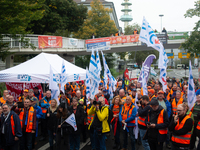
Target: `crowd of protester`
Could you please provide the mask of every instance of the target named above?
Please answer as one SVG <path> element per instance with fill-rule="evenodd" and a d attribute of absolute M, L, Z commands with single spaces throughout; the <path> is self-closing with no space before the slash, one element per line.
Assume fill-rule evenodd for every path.
<path fill-rule="evenodd" d="M 108 133 L 114 137 L 113 145 L 113 149 L 117 149 L 128 150 L 129 139 L 132 150 L 135 150 L 136 141 L 134 130 L 137 122 L 139 130 L 138 135 L 137 144 L 142 145 L 145 150 L 162 150 L 164 146 L 173 150 L 191 150 L 195 148 L 196 137 L 200 137 L 200 91 L 198 81 L 194 78 L 194 82 L 196 89 L 196 102 L 194 106 L 190 111 L 187 104 L 187 96 L 188 83 L 186 79 L 181 80 L 167 77 L 167 89 L 163 92 L 161 83 L 153 78 L 148 80 L 148 95 L 143 95 L 143 89 L 137 80 L 131 81 L 121 79 L 117 79 L 116 91 L 114 91 L 114 98 L 111 98 L 102 81 L 99 85 L 99 92 L 94 99 L 86 99 L 86 88 L 83 81 L 68 83 L 65 86 L 65 92 L 60 91 L 60 96 L 58 100 L 52 99 L 50 90 L 44 91 L 39 91 L 38 86 L 33 89 L 24 89 L 23 94 L 15 101 L 13 96 L 9 95 L 7 90 L 3 90 L 3 94 L 0 100 L 0 112 L 1 116 L 0 121 L 0 148 L 7 150 L 30 150 L 35 149 L 36 143 L 36 139 L 38 136 L 38 129 L 41 129 L 41 136 L 39 140 L 42 141 L 48 138 L 51 150 L 55 149 L 57 150 L 61 149 L 61 146 L 65 146 L 67 150 L 80 150 L 80 141 L 85 142 L 89 136 L 92 150 L 106 150 L 106 141 Z M 64 121 L 74 112 L 77 129 L 75 132 L 74 128 Z M 200 150 L 199 141 L 196 149 Z"/>

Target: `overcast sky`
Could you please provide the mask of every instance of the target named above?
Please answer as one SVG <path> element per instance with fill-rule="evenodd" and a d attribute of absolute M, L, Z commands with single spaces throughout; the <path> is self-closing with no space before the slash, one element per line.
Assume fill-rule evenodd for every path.
<path fill-rule="evenodd" d="M 133 21 L 128 23 L 131 25 L 134 23 L 137 23 L 141 25 L 143 17 L 144 16 L 149 23 L 153 29 L 157 29 L 159 32 L 161 29 L 161 19 L 158 14 L 163 14 L 162 21 L 162 27 L 165 27 L 167 31 L 192 31 L 195 24 L 199 18 L 197 17 L 189 18 L 185 18 L 184 15 L 189 8 L 194 8 L 194 4 L 195 0 L 143 0 L 129 0 L 132 4 L 133 5 L 128 7 L 132 9 L 132 12 L 128 13 L 131 14 L 133 18 Z M 114 4 L 118 19 L 120 26 L 120 27 L 124 28 L 124 23 L 119 20 L 122 14 L 121 9 L 124 7 L 120 4 L 124 1 L 122 0 L 106 0 L 114 3 Z"/>

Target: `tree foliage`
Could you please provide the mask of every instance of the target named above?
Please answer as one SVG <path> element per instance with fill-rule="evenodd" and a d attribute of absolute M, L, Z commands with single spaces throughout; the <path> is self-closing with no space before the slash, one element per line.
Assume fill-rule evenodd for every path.
<path fill-rule="evenodd" d="M 38 1 L 30 0 L 1 0 L 0 3 L 0 21 L 1 19 L 0 28 L 0 57 L 3 61 L 8 55 L 12 54 L 8 51 L 10 49 L 8 48 L 9 42 L 6 42 L 6 44 L 3 40 L 3 36 L 7 35 L 7 36 L 11 37 L 15 37 L 17 33 L 18 34 L 25 34 L 30 33 L 30 32 L 26 30 L 28 26 L 28 25 L 31 21 L 41 19 L 43 16 L 45 10 L 41 9 L 42 3 L 43 5 L 44 0 L 36 0 Z"/>
<path fill-rule="evenodd" d="M 82 5 L 78 5 L 77 3 L 72 0 L 46 0 L 41 9 L 43 9 L 45 10 L 44 17 L 39 20 L 35 21 L 33 21 L 29 24 L 29 28 L 27 29 L 31 29 L 35 34 L 50 34 L 66 32 L 66 33 L 71 32 L 78 31 L 78 30 L 83 23 L 86 18 L 87 14 L 87 7 Z"/>
<path fill-rule="evenodd" d="M 191 53 L 192 58 L 195 54 L 200 54 L 200 30 L 199 32 L 200 26 L 200 19 L 196 24 L 195 28 L 194 26 L 194 31 L 193 31 L 188 39 L 183 43 L 182 43 L 180 48 L 182 48 L 186 50 L 190 53 Z M 200 17 L 200 0 L 199 0 L 197 1 L 196 1 L 194 6 L 196 7 L 193 9 L 188 9 L 185 15 L 183 16 L 192 18 L 194 16 Z"/>
<path fill-rule="evenodd" d="M 93 0 L 90 5 L 91 5 L 91 10 L 88 11 L 88 16 L 87 18 L 78 32 L 74 33 L 74 37 L 84 39 L 88 39 L 92 36 L 93 32 L 97 38 L 102 37 L 108 37 L 112 34 L 116 33 L 117 31 L 117 29 L 113 20 L 110 19 L 110 17 L 109 13 L 113 12 L 112 11 L 112 9 L 105 8 L 99 0 Z"/>
<path fill-rule="evenodd" d="M 125 33 L 123 34 L 128 35 L 132 35 L 134 30 L 135 30 L 135 27 L 137 29 L 140 34 L 141 26 L 137 23 L 132 24 L 134 25 L 129 25 L 124 29 Z"/>

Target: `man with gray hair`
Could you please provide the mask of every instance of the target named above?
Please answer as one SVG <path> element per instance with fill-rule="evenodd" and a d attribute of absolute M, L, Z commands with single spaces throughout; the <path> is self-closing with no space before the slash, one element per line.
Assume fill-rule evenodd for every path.
<path fill-rule="evenodd" d="M 92 106 L 89 110 L 88 115 L 93 115 L 94 113 L 94 116 L 90 124 L 88 129 L 90 130 L 92 129 L 94 130 L 94 134 L 96 145 L 96 149 L 98 150 L 98 149 L 102 150 L 106 150 L 105 137 L 106 139 L 106 133 L 110 131 L 110 128 L 108 122 L 109 110 L 108 106 L 105 106 L 105 98 L 101 96 L 100 98 L 99 96 L 98 102 L 94 103 L 94 101 Z"/>
<path fill-rule="evenodd" d="M 176 91 L 176 96 L 172 101 L 171 106 L 172 104 L 172 110 L 173 114 L 175 114 L 176 116 L 177 108 L 178 105 L 183 103 L 184 102 L 182 97 L 181 96 L 181 91 L 177 90 L 179 91 Z"/>
<path fill-rule="evenodd" d="M 133 132 L 134 126 L 135 128 L 135 119 L 137 111 L 136 108 L 132 102 L 132 98 L 130 96 L 126 96 L 126 101 L 122 108 L 121 109 L 119 115 L 119 120 L 122 124 L 124 127 L 123 134 L 124 142 L 123 146 L 123 150 L 126 150 L 127 149 L 128 141 L 128 131 L 130 136 L 131 142 L 132 150 L 135 150 L 135 136 Z"/>

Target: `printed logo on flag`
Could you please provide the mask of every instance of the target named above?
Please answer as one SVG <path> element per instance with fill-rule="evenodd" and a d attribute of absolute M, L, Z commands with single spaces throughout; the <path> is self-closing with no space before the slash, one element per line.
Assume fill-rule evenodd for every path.
<path fill-rule="evenodd" d="M 80 78 L 79 74 L 74 74 L 74 81 L 80 80 Z"/>
<path fill-rule="evenodd" d="M 32 79 L 30 78 L 32 77 L 26 74 L 18 74 L 17 79 L 19 79 L 21 81 L 31 81 Z"/>

